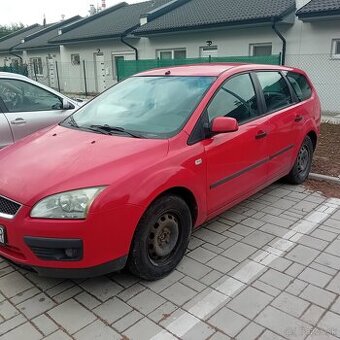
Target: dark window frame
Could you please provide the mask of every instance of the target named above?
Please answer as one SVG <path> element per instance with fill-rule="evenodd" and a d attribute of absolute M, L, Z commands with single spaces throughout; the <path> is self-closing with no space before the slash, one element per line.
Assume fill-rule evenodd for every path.
<path fill-rule="evenodd" d="M 313 97 L 313 87 L 309 79 L 304 75 L 300 73 L 292 71 L 284 71 L 283 74 L 290 86 L 294 95 L 296 98 L 297 102 L 301 103 L 310 99 Z M 297 94 L 294 88 L 289 79 L 288 74 L 289 73 L 293 73 L 300 76 L 304 78 L 306 82 L 309 86 L 311 91 L 310 92 L 310 96 L 304 99 L 300 99 Z"/>

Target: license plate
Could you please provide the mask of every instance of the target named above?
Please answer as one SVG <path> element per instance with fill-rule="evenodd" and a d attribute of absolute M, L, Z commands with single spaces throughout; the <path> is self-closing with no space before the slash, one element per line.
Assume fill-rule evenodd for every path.
<path fill-rule="evenodd" d="M 6 243 L 6 232 L 4 228 L 5 227 L 0 226 L 0 245 L 5 245 Z"/>

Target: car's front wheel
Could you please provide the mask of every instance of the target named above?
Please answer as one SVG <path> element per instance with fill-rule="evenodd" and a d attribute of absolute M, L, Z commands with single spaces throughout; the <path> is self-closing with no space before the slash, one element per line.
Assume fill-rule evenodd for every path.
<path fill-rule="evenodd" d="M 306 136 L 299 151 L 297 158 L 292 169 L 286 178 L 289 183 L 294 184 L 300 184 L 304 182 L 308 177 L 311 168 L 313 156 L 314 149 L 312 141 L 310 137 Z"/>
<path fill-rule="evenodd" d="M 132 244 L 128 261 L 128 268 L 134 275 L 147 280 L 157 280 L 167 275 L 173 271 L 184 255 L 190 238 L 192 227 L 192 217 L 189 207 L 183 199 L 177 196 L 171 195 L 167 195 L 159 198 L 152 203 L 141 219 L 137 227 Z"/>

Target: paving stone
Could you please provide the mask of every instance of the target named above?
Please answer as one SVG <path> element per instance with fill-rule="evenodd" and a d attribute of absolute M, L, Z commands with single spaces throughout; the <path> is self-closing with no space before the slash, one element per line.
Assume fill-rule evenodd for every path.
<path fill-rule="evenodd" d="M 228 229 L 227 231 L 222 234 L 227 237 L 229 239 L 233 239 L 237 241 L 241 241 L 243 238 L 243 236 L 241 236 L 232 232 L 231 233 Z M 220 245 L 219 243 L 219 246 L 223 243 L 223 241 Z"/>
<path fill-rule="evenodd" d="M 161 322 L 168 318 L 174 311 L 178 309 L 178 308 L 176 305 L 169 301 L 167 301 L 147 316 L 151 319 L 151 320 L 157 323 Z"/>
<path fill-rule="evenodd" d="M 270 241 L 274 239 L 274 236 L 264 232 L 263 232 L 259 230 L 254 231 L 254 232 L 243 239 L 242 242 L 255 247 L 260 248 L 269 243 Z"/>
<path fill-rule="evenodd" d="M 6 296 L 8 298 L 14 297 L 15 295 L 23 293 L 24 291 L 29 289 L 33 287 L 32 283 L 26 279 L 23 275 L 19 274 L 19 272 L 13 272 L 9 274 L 0 278 L 0 285 L 2 294 Z"/>
<path fill-rule="evenodd" d="M 163 329 L 153 322 L 146 318 L 143 318 L 143 319 L 139 321 L 127 330 L 124 332 L 124 336 L 128 339 L 148 340 L 152 338 L 163 331 Z M 140 331 L 143 330 L 142 332 Z"/>
<path fill-rule="evenodd" d="M 334 240 L 337 236 L 337 234 L 323 230 L 319 228 L 312 232 L 311 235 L 312 236 L 329 242 Z"/>
<path fill-rule="evenodd" d="M 196 291 L 197 292 L 199 292 L 205 289 L 206 287 L 206 285 L 202 283 L 187 276 L 184 277 L 184 278 L 179 281 L 188 287 Z"/>
<path fill-rule="evenodd" d="M 195 260 L 191 259 L 186 256 L 184 258 L 177 267 L 177 271 L 178 270 L 184 274 L 189 276 L 195 279 L 199 279 L 206 275 L 207 273 L 211 271 L 211 268 Z"/>
<path fill-rule="evenodd" d="M 61 303 L 77 295 L 82 292 L 82 289 L 78 286 L 74 286 L 64 291 L 59 294 L 55 295 L 53 298 L 57 303 Z"/>
<path fill-rule="evenodd" d="M 84 289 L 101 301 L 103 302 L 116 295 L 123 290 L 123 287 L 122 287 L 116 283 L 104 276 L 103 276 L 84 281 L 81 285 Z"/>
<path fill-rule="evenodd" d="M 174 270 L 174 271 L 164 278 L 159 280 L 153 281 L 141 281 L 142 284 L 157 293 L 158 293 L 169 287 L 176 282 L 177 282 L 185 276 L 180 272 L 178 270 Z M 194 263 L 199 263 L 195 261 Z"/>
<path fill-rule="evenodd" d="M 28 272 L 25 276 L 29 281 L 33 282 L 35 286 L 36 286 L 43 291 L 45 291 L 60 284 L 65 281 L 64 279 L 52 278 L 46 277 L 42 277 L 33 272 Z"/>
<path fill-rule="evenodd" d="M 34 324 L 45 336 L 50 334 L 58 330 L 58 325 L 45 315 L 41 315 L 32 320 L 32 321 Z"/>
<path fill-rule="evenodd" d="M 132 311 L 132 308 L 128 305 L 117 298 L 112 298 L 94 309 L 93 312 L 108 323 L 111 324 L 120 318 Z"/>
<path fill-rule="evenodd" d="M 264 330 L 265 329 L 261 326 L 252 322 L 244 329 L 237 335 L 236 340 L 255 340 Z"/>
<path fill-rule="evenodd" d="M 275 216 L 268 214 L 267 214 L 261 218 L 261 220 L 266 222 L 272 224 L 285 228 L 288 228 L 293 225 L 293 222 L 286 219 Z"/>
<path fill-rule="evenodd" d="M 234 245 L 221 254 L 235 261 L 240 262 L 241 262 L 247 258 L 257 250 L 257 249 L 253 247 L 243 243 L 239 242 Z"/>
<path fill-rule="evenodd" d="M 213 284 L 213 286 L 217 291 L 221 292 L 226 295 L 232 297 L 236 296 L 239 292 L 246 288 L 246 284 L 243 283 L 238 280 L 237 280 L 232 277 L 226 276 L 224 276 L 221 278 Z"/>
<path fill-rule="evenodd" d="M 241 214 L 233 212 L 234 211 L 229 210 L 220 215 L 220 216 L 228 220 L 230 220 L 234 222 L 238 223 L 247 218 Z"/>
<path fill-rule="evenodd" d="M 315 262 L 313 262 L 310 264 L 310 268 L 314 269 L 321 272 L 329 275 L 332 276 L 336 275 L 337 271 L 334 269 L 320 264 Z"/>
<path fill-rule="evenodd" d="M 227 273 L 237 265 L 237 262 L 227 258 L 221 255 L 217 255 L 217 256 L 213 258 L 213 259 L 206 263 L 206 265 L 222 273 Z"/>
<path fill-rule="evenodd" d="M 31 319 L 51 309 L 55 306 L 55 302 L 52 301 L 46 294 L 42 293 L 40 294 L 35 296 L 25 301 L 18 305 L 17 306 L 18 309 L 29 319 Z"/>
<path fill-rule="evenodd" d="M 24 324 L 20 326 L 1 336 L 0 337 L 1 340 L 16 340 L 20 339 L 31 340 L 37 340 L 42 338 L 42 334 L 37 331 L 31 324 L 27 323 Z"/>
<path fill-rule="evenodd" d="M 128 288 L 133 285 L 140 281 L 139 279 L 131 274 L 124 272 L 118 271 L 120 272 L 115 272 L 113 273 L 109 276 L 110 278 L 121 286 L 125 288 Z"/>
<path fill-rule="evenodd" d="M 232 339 L 228 336 L 220 332 L 215 332 L 217 333 L 213 333 L 215 334 L 208 339 L 210 340 L 228 340 Z"/>
<path fill-rule="evenodd" d="M 121 340 L 121 335 L 120 335 L 110 327 L 106 325 L 101 321 L 100 320 L 96 320 L 96 321 L 87 326 L 75 334 L 74 337 L 75 339 L 84 340 L 92 340 L 96 339 L 105 340 L 115 340 L 113 339 Z"/>
<path fill-rule="evenodd" d="M 186 255 L 202 263 L 206 263 L 207 262 L 216 256 L 216 253 L 212 252 L 201 247 L 199 247 L 197 248 Z"/>
<path fill-rule="evenodd" d="M 321 253 L 318 251 L 302 245 L 298 245 L 286 255 L 286 258 L 304 265 L 308 265 Z"/>
<path fill-rule="evenodd" d="M 327 285 L 332 278 L 331 276 L 310 268 L 306 268 L 298 277 L 298 278 L 307 282 L 323 288 Z"/>
<path fill-rule="evenodd" d="M 321 253 L 315 260 L 315 262 L 319 263 L 326 266 L 330 267 L 337 270 L 340 270 L 340 257 L 324 253 Z"/>
<path fill-rule="evenodd" d="M 261 276 L 260 281 L 261 281 L 279 289 L 283 290 L 284 289 L 291 283 L 292 279 L 292 278 L 287 275 L 284 274 L 272 269 L 269 269 L 266 273 Z"/>
<path fill-rule="evenodd" d="M 270 306 L 269 306 L 254 320 L 259 324 L 286 338 L 291 339 L 300 339 L 308 335 L 312 331 L 313 327 L 302 321 L 298 319 L 280 311 Z"/>
<path fill-rule="evenodd" d="M 21 314 L 18 315 L 6 321 L 1 323 L 0 331 L 0 335 L 2 335 L 8 332 L 13 329 L 18 327 L 19 325 L 23 324 L 28 320 Z"/>
<path fill-rule="evenodd" d="M 308 283 L 305 282 L 298 279 L 295 279 L 286 289 L 287 292 L 289 293 L 297 296 L 307 287 Z"/>
<path fill-rule="evenodd" d="M 298 318 L 301 316 L 310 304 L 307 302 L 293 295 L 289 294 L 285 292 L 283 292 L 270 304 L 280 310 Z"/>
<path fill-rule="evenodd" d="M 193 250 L 199 247 L 204 244 L 204 241 L 198 238 L 194 237 L 195 234 L 193 234 L 193 235 L 190 239 L 188 246 L 188 250 Z"/>
<path fill-rule="evenodd" d="M 209 243 L 205 243 L 202 245 L 202 249 L 203 248 L 216 254 L 216 255 L 221 253 L 225 250 L 222 248 L 221 248 L 218 246 L 213 245 Z"/>
<path fill-rule="evenodd" d="M 301 320 L 313 325 L 316 326 L 316 325 L 325 311 L 326 310 L 322 308 L 315 305 L 311 305 L 304 314 L 301 318 Z"/>
<path fill-rule="evenodd" d="M 299 244 L 306 245 L 304 246 L 310 247 L 314 249 L 322 251 L 323 250 L 327 247 L 329 243 L 326 241 L 321 240 L 317 238 L 312 237 L 308 235 L 304 235 L 299 233 L 297 233 L 292 237 L 291 236 L 290 240 Z"/>
<path fill-rule="evenodd" d="M 307 340 L 336 340 L 340 338 L 334 336 L 323 330 L 318 328 L 314 328 L 312 332 L 306 339 Z"/>
<path fill-rule="evenodd" d="M 9 301 L 5 300 L 5 301 L 0 302 L 0 316 L 1 316 L 6 320 L 11 318 L 19 314 L 19 312 Z"/>
<path fill-rule="evenodd" d="M 340 337 L 340 315 L 336 314 L 332 312 L 328 311 L 322 318 L 318 325 L 318 327 L 333 335 L 337 337 Z"/>
<path fill-rule="evenodd" d="M 329 253 L 336 256 L 340 257 L 340 240 L 335 240 L 330 244 L 328 248 L 325 249 L 325 252 Z M 340 225 L 340 222 L 339 223 Z"/>
<path fill-rule="evenodd" d="M 240 314 L 250 319 L 252 319 L 263 309 L 273 300 L 273 297 L 258 290 L 251 287 L 248 287 L 238 295 L 230 302 L 228 303 L 227 307 Z"/>
<path fill-rule="evenodd" d="M 296 277 L 306 268 L 305 266 L 298 263 L 292 263 L 292 264 L 285 272 L 285 274 L 295 277 Z"/>
<path fill-rule="evenodd" d="M 119 298 L 124 301 L 126 301 L 128 300 L 142 291 L 145 290 L 145 286 L 142 285 L 138 283 L 137 283 L 132 286 L 120 292 L 117 296 Z"/>
<path fill-rule="evenodd" d="M 242 262 L 231 271 L 230 271 L 229 275 L 238 280 L 245 283 L 249 283 L 257 279 L 266 269 L 267 268 L 263 265 L 254 261 L 248 260 L 246 260 Z"/>
<path fill-rule="evenodd" d="M 331 310 L 334 312 L 338 314 L 340 314 L 340 296 L 336 301 L 331 307 Z"/>
<path fill-rule="evenodd" d="M 58 324 L 62 326 L 65 330 L 71 334 L 76 332 L 87 325 L 92 322 L 96 319 L 94 315 L 82 306 L 77 302 L 75 300 L 71 299 L 57 306 L 48 312 L 51 318 Z"/>
<path fill-rule="evenodd" d="M 151 291 L 152 290 L 144 290 L 144 291 L 135 296 L 131 299 L 128 302 L 129 305 L 136 309 L 143 314 L 147 315 L 165 302 L 165 299 Z"/>
<path fill-rule="evenodd" d="M 58 295 L 74 287 L 75 287 L 75 285 L 73 281 L 67 280 L 68 281 L 64 281 L 57 285 L 53 286 L 45 291 L 46 294 L 53 298 Z"/>
<path fill-rule="evenodd" d="M 332 280 L 327 287 L 327 289 L 338 294 L 340 294 L 340 271 Z"/>
<path fill-rule="evenodd" d="M 238 224 L 233 227 L 229 229 L 229 231 L 237 234 L 241 236 L 245 237 L 249 235 L 253 232 L 254 232 L 254 229 L 250 227 L 242 225 L 243 224 Z"/>
<path fill-rule="evenodd" d="M 225 250 L 229 248 L 237 242 L 237 241 L 231 238 L 227 238 L 226 240 L 219 244 L 219 247 Z"/>
<path fill-rule="evenodd" d="M 210 338 L 210 337 L 215 331 L 215 329 L 207 324 L 203 322 L 198 322 L 198 323 L 182 336 L 181 339 L 186 340 L 191 340 L 193 339 L 198 340 L 202 340 Z"/>
<path fill-rule="evenodd" d="M 289 233 L 293 232 L 289 229 L 271 224 L 269 223 L 265 223 L 260 229 L 260 230 L 269 234 L 271 234 L 281 238 L 282 237 L 284 237 L 289 231 Z"/>
<path fill-rule="evenodd" d="M 86 307 L 91 310 L 100 305 L 101 303 L 101 302 L 86 292 L 82 292 L 82 293 L 75 296 L 75 299 Z"/>
<path fill-rule="evenodd" d="M 114 323 L 113 322 L 112 327 L 121 333 L 136 323 L 144 317 L 142 314 L 134 310 L 132 311 Z"/>
<path fill-rule="evenodd" d="M 206 285 L 211 285 L 224 275 L 220 272 L 215 270 L 213 270 L 210 272 L 202 278 L 201 277 L 200 282 Z"/>
<path fill-rule="evenodd" d="M 316 287 L 312 285 L 308 285 L 306 289 L 300 294 L 300 297 L 317 305 L 327 309 L 332 303 L 335 299 L 336 295 L 323 289 Z"/>
<path fill-rule="evenodd" d="M 186 302 L 192 298 L 197 294 L 197 292 L 193 290 L 178 282 L 168 288 L 161 293 L 162 296 L 179 306 L 183 305 Z"/>
<path fill-rule="evenodd" d="M 198 238 L 199 238 L 205 242 L 208 242 L 212 244 L 217 245 L 224 241 L 226 238 L 226 237 L 220 234 L 205 228 L 201 228 L 195 232 L 194 236 Z"/>
<path fill-rule="evenodd" d="M 44 338 L 44 340 L 71 340 L 73 339 L 64 332 L 64 331 L 59 330 L 54 333 Z"/>
<path fill-rule="evenodd" d="M 252 284 L 253 287 L 274 297 L 279 295 L 281 291 L 280 290 L 258 280 Z"/>
<path fill-rule="evenodd" d="M 267 330 L 257 339 L 260 340 L 284 340 L 286 339 L 274 333 L 269 330 Z"/>
<path fill-rule="evenodd" d="M 207 228 L 215 232 L 222 233 L 229 229 L 231 226 L 225 223 L 222 223 L 218 221 L 215 221 L 211 223 L 210 222 L 207 226 Z"/>
<path fill-rule="evenodd" d="M 209 323 L 218 329 L 222 331 L 231 337 L 235 337 L 249 322 L 246 318 L 234 312 L 229 309 L 225 307 L 218 311 L 215 315 L 209 319 Z M 225 321 L 228 320 L 228 322 Z"/>

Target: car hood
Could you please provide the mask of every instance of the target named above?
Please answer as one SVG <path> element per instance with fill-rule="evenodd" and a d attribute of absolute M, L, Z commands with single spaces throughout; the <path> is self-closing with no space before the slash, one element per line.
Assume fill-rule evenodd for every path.
<path fill-rule="evenodd" d="M 57 126 L 53 128 L 36 133 L 0 151 L 0 194 L 23 204 L 30 206 L 34 204 L 43 197 L 56 193 L 79 188 L 112 184 L 120 179 L 125 178 L 135 172 L 159 161 L 166 156 L 168 149 L 168 140 L 130 138 L 125 136 L 110 136 Z"/>

